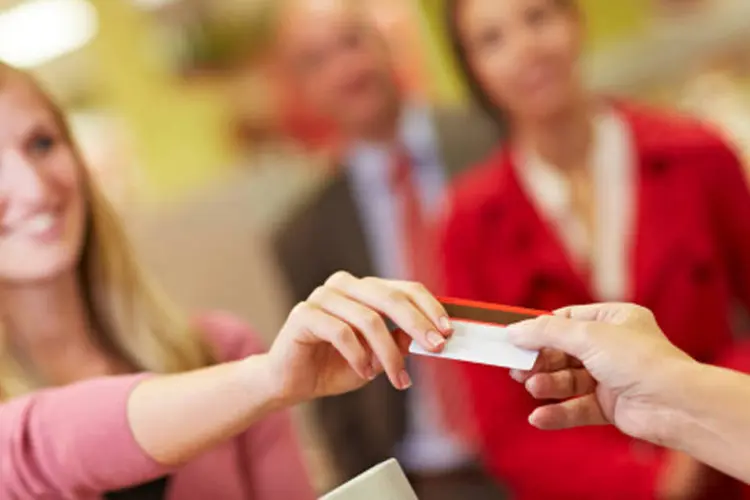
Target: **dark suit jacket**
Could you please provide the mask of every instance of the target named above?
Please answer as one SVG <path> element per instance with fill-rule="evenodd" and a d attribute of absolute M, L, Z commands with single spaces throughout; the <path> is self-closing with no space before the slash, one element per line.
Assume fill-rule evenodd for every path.
<path fill-rule="evenodd" d="M 274 244 L 280 263 L 295 301 L 303 301 L 332 274 L 340 270 L 346 270 L 357 276 L 370 276 L 375 274 L 346 167 L 342 169 L 320 192 L 300 208 L 276 236 Z M 365 388 L 352 394 L 325 399 L 319 402 L 319 423 L 327 440 L 336 466 L 345 479 L 354 476 L 392 456 L 396 445 L 405 431 L 405 395 L 391 388 L 385 377 L 381 377 Z M 434 109 L 432 114 L 440 143 L 441 159 L 450 177 L 486 157 L 499 140 L 498 127 L 484 116 L 472 110 L 458 109 Z"/>

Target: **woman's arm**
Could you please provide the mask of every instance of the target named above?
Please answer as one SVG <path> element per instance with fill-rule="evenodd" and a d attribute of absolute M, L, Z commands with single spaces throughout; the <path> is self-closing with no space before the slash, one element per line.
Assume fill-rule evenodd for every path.
<path fill-rule="evenodd" d="M 259 420 L 237 439 L 239 460 L 254 500 L 273 500 L 279 498 L 286 498 L 298 500 L 313 500 L 317 497 L 309 479 L 290 413 L 286 411 L 277 411 Z M 263 353 L 265 349 L 257 336 L 245 323 L 229 315 L 215 313 L 200 317 L 197 322 L 198 328 L 206 334 L 213 345 L 217 345 L 221 360 L 236 360 Z"/>
<path fill-rule="evenodd" d="M 153 479 L 239 432 L 285 404 L 284 398 L 273 390 L 274 384 L 267 382 L 270 370 L 268 356 L 256 356 L 245 360 L 178 375 L 161 377 L 142 375 L 96 379 L 63 388 L 43 391 L 0 406 L 0 498 L 37 498 L 47 496 L 66 497 L 121 489 Z"/>
<path fill-rule="evenodd" d="M 127 410 L 129 426 L 135 439 L 144 451 L 158 463 L 172 466 L 182 464 L 202 452 L 239 433 L 260 419 L 293 403 L 277 390 L 278 385 L 274 379 L 274 371 L 268 355 L 258 355 L 242 360 L 183 374 L 150 378 L 137 385 L 129 398 Z"/>
<path fill-rule="evenodd" d="M 130 430 L 126 409 L 131 392 L 148 375 L 137 375 L 90 380 L 62 388 L 41 391 L 0 405 L 0 498 L 67 498 L 121 488 L 146 481 L 168 472 L 168 468 L 159 464 L 142 451 Z"/>
<path fill-rule="evenodd" d="M 695 364 L 684 368 L 680 377 L 672 380 L 674 387 L 665 387 L 662 396 L 666 410 L 675 414 L 673 429 L 664 437 L 666 445 L 680 450 L 717 469 L 746 483 L 750 483 L 750 402 L 750 377 L 744 374 L 718 367 Z"/>
<path fill-rule="evenodd" d="M 435 352 L 443 346 L 428 341 L 428 334 L 440 333 L 441 339 L 449 333 L 440 326 L 447 313 L 433 297 L 415 284 L 366 278 L 361 280 L 340 272 L 293 311 L 268 355 L 252 356 L 243 360 L 178 375 L 117 377 L 88 381 L 69 387 L 46 391 L 0 406 L 0 498 L 72 497 L 123 488 L 160 475 L 229 438 L 277 410 L 313 398 L 355 390 L 384 370 L 395 387 L 405 390 L 410 384 L 404 368 L 404 357 L 410 338 L 400 331 L 396 340 L 389 332 L 381 315 L 388 316 L 425 347 Z"/>

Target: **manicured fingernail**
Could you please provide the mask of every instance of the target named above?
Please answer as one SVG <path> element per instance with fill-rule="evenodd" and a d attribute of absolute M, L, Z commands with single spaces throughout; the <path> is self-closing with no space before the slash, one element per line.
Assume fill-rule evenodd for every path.
<path fill-rule="evenodd" d="M 452 332 L 453 329 L 452 324 L 448 317 L 441 317 L 439 321 L 442 331 L 447 333 L 448 332 Z"/>
<path fill-rule="evenodd" d="M 430 345 L 435 348 L 439 348 L 443 346 L 446 342 L 444 337 L 436 332 L 431 331 L 427 333 L 426 338 Z"/>
<path fill-rule="evenodd" d="M 412 382 L 411 378 L 405 369 L 399 373 L 398 379 L 401 389 L 404 390 L 409 388 L 412 386 Z"/>

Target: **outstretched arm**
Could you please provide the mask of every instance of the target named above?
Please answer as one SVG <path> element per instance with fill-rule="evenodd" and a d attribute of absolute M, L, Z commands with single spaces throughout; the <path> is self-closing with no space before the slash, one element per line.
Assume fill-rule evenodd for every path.
<path fill-rule="evenodd" d="M 439 331 L 441 340 L 448 333 L 440 326 L 446 314 L 438 302 L 418 285 L 367 278 L 360 280 L 341 272 L 294 310 L 269 353 L 192 372 L 167 376 L 145 375 L 97 379 L 64 388 L 45 391 L 0 405 L 0 498 L 72 497 L 119 489 L 152 479 L 240 432 L 275 411 L 309 399 L 356 390 L 384 370 L 396 388 L 405 389 L 411 384 L 404 370 L 404 354 L 411 336 L 433 352 L 443 347 L 427 339 Z M 395 339 L 387 330 L 382 314 L 394 320 L 403 329 Z"/>
<path fill-rule="evenodd" d="M 580 426 L 613 424 L 626 434 L 684 452 L 720 471 L 746 482 L 750 482 L 750 397 L 750 376 L 722 368 L 700 364 L 672 345 L 663 334 L 649 311 L 633 305 L 611 304 L 568 308 L 556 315 L 512 326 L 508 332 L 518 346 L 534 349 L 545 349 L 532 372 L 514 372 L 513 376 L 535 397 L 542 400 L 558 399 L 563 401 L 538 408 L 529 417 L 531 424 L 543 429 L 563 429 Z"/>

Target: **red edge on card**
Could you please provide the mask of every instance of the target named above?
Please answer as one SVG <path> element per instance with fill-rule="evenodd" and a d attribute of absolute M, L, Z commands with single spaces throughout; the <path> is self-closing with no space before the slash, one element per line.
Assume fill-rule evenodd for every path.
<path fill-rule="evenodd" d="M 470 300 L 445 297 L 437 297 L 438 301 L 443 303 L 476 308 L 483 309 L 493 310 L 511 313 L 523 314 L 531 316 L 539 316 L 552 314 L 552 312 L 520 307 L 503 305 L 483 302 Z"/>

